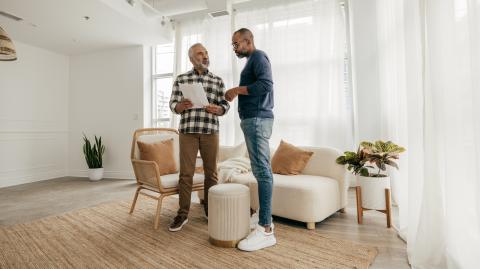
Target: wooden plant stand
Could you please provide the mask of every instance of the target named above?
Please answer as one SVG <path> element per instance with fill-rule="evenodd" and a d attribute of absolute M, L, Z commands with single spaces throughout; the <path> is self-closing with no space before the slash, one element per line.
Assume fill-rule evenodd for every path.
<path fill-rule="evenodd" d="M 361 187 L 357 185 L 356 190 L 357 214 L 357 218 L 358 224 L 362 224 L 363 222 L 363 211 L 371 210 L 375 210 L 373 209 L 363 208 L 362 205 L 362 196 Z M 391 210 L 390 193 L 390 189 L 385 188 L 385 195 L 386 209 L 384 210 L 376 210 L 378 211 L 386 214 L 387 222 L 387 228 L 391 228 Z"/>

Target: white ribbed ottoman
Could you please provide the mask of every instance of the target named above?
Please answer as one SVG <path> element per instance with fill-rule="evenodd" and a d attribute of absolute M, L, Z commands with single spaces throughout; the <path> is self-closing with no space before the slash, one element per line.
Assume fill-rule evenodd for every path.
<path fill-rule="evenodd" d="M 214 186 L 209 189 L 208 202 L 208 224 L 209 240 L 211 244 L 221 247 L 236 247 L 237 243 L 248 235 L 250 231 L 250 191 L 248 187 L 241 184 L 230 183 L 226 184 L 219 184 Z"/>

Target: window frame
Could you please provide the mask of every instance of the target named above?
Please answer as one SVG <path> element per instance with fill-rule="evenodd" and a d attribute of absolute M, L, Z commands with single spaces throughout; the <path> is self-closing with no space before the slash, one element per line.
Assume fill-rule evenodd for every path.
<path fill-rule="evenodd" d="M 151 94 L 152 92 L 151 109 L 151 124 L 153 128 L 157 128 L 161 127 L 158 123 L 164 122 L 168 122 L 167 128 L 174 128 L 173 124 L 175 115 L 172 113 L 170 113 L 170 117 L 166 118 L 159 118 L 158 113 L 158 106 L 157 79 L 171 78 L 173 83 L 175 73 L 176 65 L 176 45 L 174 40 L 169 44 L 172 44 L 173 52 L 173 61 L 172 72 L 162 73 L 156 73 L 157 55 L 157 45 L 153 45 L 151 48 L 151 53 L 152 55 L 151 60 L 152 64 L 151 75 L 151 83 L 152 87 Z M 167 108 L 170 110 L 170 107 Z"/>

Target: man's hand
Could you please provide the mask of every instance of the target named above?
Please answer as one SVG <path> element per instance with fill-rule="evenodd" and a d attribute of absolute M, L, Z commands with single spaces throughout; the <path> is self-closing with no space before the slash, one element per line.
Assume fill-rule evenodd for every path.
<path fill-rule="evenodd" d="M 189 109 L 193 107 L 193 103 L 188 99 L 183 99 L 181 102 L 177 103 L 176 107 L 175 105 L 175 111 L 178 113 L 182 113 L 184 110 Z"/>
<path fill-rule="evenodd" d="M 224 108 L 220 106 L 212 104 L 205 106 L 205 110 L 210 113 L 218 115 L 223 115 L 224 111 Z"/>
<path fill-rule="evenodd" d="M 237 87 L 230 89 L 227 91 L 226 91 L 225 95 L 225 99 L 230 102 L 232 102 L 238 95 L 238 88 L 240 87 Z"/>

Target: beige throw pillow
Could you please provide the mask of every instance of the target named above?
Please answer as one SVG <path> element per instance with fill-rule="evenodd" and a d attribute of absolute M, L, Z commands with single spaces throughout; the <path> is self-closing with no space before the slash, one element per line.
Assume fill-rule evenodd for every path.
<path fill-rule="evenodd" d="M 300 174 L 307 164 L 309 160 L 313 154 L 313 152 L 305 151 L 288 143 L 287 143 L 282 140 L 278 148 L 275 152 L 272 159 L 272 169 L 273 173 L 285 175 L 296 175 Z"/>
<path fill-rule="evenodd" d="M 173 139 L 166 140 L 154 143 L 145 143 L 137 140 L 137 144 L 139 149 L 140 155 L 140 160 L 152 161 L 156 162 L 159 168 L 160 175 L 163 175 L 176 173 L 176 166 L 174 158 Z"/>

